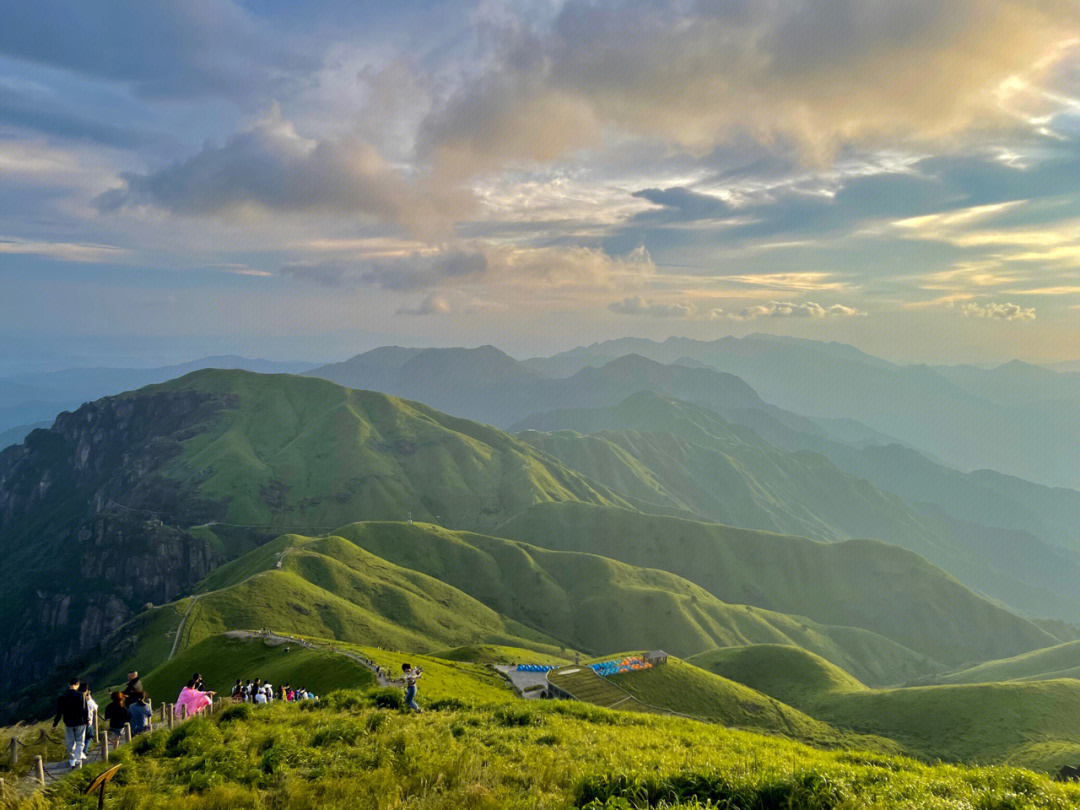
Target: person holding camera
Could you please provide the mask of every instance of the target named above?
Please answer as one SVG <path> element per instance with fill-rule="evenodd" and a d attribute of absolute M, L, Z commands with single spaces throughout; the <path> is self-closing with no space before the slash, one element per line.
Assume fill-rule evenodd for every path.
<path fill-rule="evenodd" d="M 406 707 L 419 714 L 422 710 L 417 704 L 415 700 L 417 689 L 416 682 L 423 674 L 422 668 L 413 669 L 409 663 L 403 663 L 402 668 L 406 685 L 405 695 Z"/>

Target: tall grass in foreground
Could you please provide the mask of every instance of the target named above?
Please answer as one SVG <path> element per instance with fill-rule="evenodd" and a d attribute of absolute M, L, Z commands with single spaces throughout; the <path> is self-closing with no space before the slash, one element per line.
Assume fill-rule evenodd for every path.
<path fill-rule="evenodd" d="M 421 715 L 403 714 L 386 691 L 332 693 L 320 704 L 242 706 L 143 737 L 115 754 L 124 765 L 110 790 L 109 808 L 186 810 L 414 808 L 420 810 L 535 808 L 720 808 L 747 810 L 839 810 L 908 808 L 912 810 L 1063 810 L 1080 805 L 1080 787 L 1058 785 L 1043 776 L 1017 769 L 931 766 L 902 758 L 845 751 L 820 751 L 785 740 L 679 719 L 614 712 L 575 703 L 473 705 L 451 700 L 434 701 Z M 103 767 L 94 766 L 75 773 L 46 795 L 30 799 L 6 798 L 0 806 L 21 810 L 96 807 L 96 799 L 79 793 Z"/>

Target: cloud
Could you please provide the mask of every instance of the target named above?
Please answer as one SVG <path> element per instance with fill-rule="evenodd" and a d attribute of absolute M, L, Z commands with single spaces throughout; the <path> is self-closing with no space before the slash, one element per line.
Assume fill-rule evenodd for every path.
<path fill-rule="evenodd" d="M 977 317 L 998 320 L 1011 321 L 1034 320 L 1036 316 L 1034 307 L 1024 307 L 1011 303 L 992 303 L 980 304 L 972 302 L 961 305 L 961 314 L 965 317 Z"/>
<path fill-rule="evenodd" d="M 427 295 L 418 306 L 413 308 L 402 308 L 397 310 L 398 314 L 419 316 L 432 315 L 448 315 L 454 310 L 446 296 L 434 293 Z"/>
<path fill-rule="evenodd" d="M 645 316 L 663 318 L 688 318 L 694 315 L 695 309 L 692 305 L 681 303 L 658 303 L 648 302 L 639 296 L 634 296 L 618 301 L 608 304 L 608 310 L 617 314 L 636 316 Z"/>
<path fill-rule="evenodd" d="M 233 136 L 222 146 L 207 145 L 194 156 L 155 173 L 122 175 L 126 185 L 101 194 L 94 200 L 99 210 L 106 213 L 149 204 L 187 217 L 251 211 L 278 213 L 323 212 L 357 215 L 427 233 L 445 223 L 435 208 L 436 196 L 422 191 L 387 164 L 374 147 L 362 141 L 342 140 L 315 141 L 301 137 L 276 107 L 251 129 Z"/>
<path fill-rule="evenodd" d="M 799 303 L 771 301 L 765 304 L 742 308 L 737 317 L 743 319 L 750 319 L 762 317 L 792 317 L 821 318 L 834 316 L 843 317 L 861 316 L 867 314 L 854 308 L 839 304 L 834 304 L 828 307 L 812 302 Z"/>
<path fill-rule="evenodd" d="M 354 261 L 296 262 L 284 265 L 279 271 L 281 275 L 331 288 L 358 286 L 377 286 L 388 290 L 409 291 L 426 289 L 452 283 L 477 282 L 488 272 L 488 260 L 484 252 L 453 250 L 442 253 L 416 253 L 400 256 Z"/>
<path fill-rule="evenodd" d="M 32 3 L 12 3 L 5 8 L 4 25 L 0 27 L 0 53 L 30 62 L 53 66 L 86 75 L 130 84 L 138 94 L 153 98 L 195 99 L 218 95 L 230 98 L 250 109 L 303 84 L 304 77 L 318 66 L 315 60 L 286 46 L 267 25 L 230 0 L 118 0 L 104 6 L 59 0 L 36 0 Z"/>
<path fill-rule="evenodd" d="M 1035 5 L 1023 0 L 914 0 L 904 3 L 858 3 L 851 0 L 813 0 L 808 3 L 653 0 L 604 3 L 571 0 L 563 5 L 550 29 L 507 24 L 492 30 L 491 68 L 472 77 L 427 118 L 421 138 L 424 154 L 483 169 L 514 160 L 551 160 L 600 143 L 607 129 L 658 140 L 695 155 L 744 136 L 772 145 L 795 144 L 807 156 L 820 160 L 846 145 L 902 140 L 933 141 L 989 126 L 1008 127 L 1016 122 L 994 90 L 1020 74 L 1032 82 L 1045 54 L 1080 30 L 1080 11 L 1068 0 L 1048 0 Z"/>
<path fill-rule="evenodd" d="M 100 263 L 107 263 L 123 257 L 127 254 L 126 250 L 114 246 L 63 242 L 53 242 L 31 241 L 0 237 L 0 254 L 37 255 L 73 262 Z"/>

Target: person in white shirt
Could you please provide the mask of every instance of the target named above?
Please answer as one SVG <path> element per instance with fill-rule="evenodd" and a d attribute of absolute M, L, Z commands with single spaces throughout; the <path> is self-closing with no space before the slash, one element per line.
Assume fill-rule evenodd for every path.
<path fill-rule="evenodd" d="M 85 735 L 82 749 L 80 759 L 85 760 L 94 741 L 92 732 L 98 712 L 98 705 L 91 695 L 89 683 L 84 681 L 80 685 L 80 690 L 84 696 L 87 704 L 88 714 L 88 722 L 87 731 Z"/>

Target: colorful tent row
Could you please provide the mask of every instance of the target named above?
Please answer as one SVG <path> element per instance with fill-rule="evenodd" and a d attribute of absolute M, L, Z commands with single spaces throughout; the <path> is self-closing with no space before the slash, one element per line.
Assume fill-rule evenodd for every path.
<path fill-rule="evenodd" d="M 602 677 L 633 671 L 652 668 L 652 664 L 639 657 L 625 658 L 620 661 L 608 661 L 589 665 L 594 672 Z"/>
<path fill-rule="evenodd" d="M 524 672 L 548 672 L 556 668 L 548 665 L 524 664 L 519 664 L 516 668 L 517 671 Z"/>

